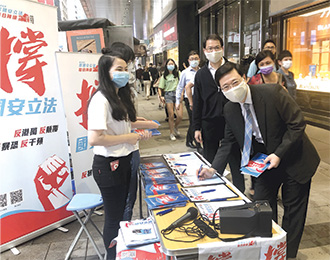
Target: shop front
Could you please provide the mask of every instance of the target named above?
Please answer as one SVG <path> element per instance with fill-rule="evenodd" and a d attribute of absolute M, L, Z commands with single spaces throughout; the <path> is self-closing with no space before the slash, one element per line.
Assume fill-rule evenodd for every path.
<path fill-rule="evenodd" d="M 204 40 L 208 34 L 215 33 L 220 35 L 224 41 L 224 54 L 231 62 L 239 63 L 241 58 L 245 55 L 256 55 L 260 50 L 260 43 L 267 35 L 266 26 L 266 21 L 268 17 L 269 1 L 236 1 L 238 0 L 218 1 L 209 2 L 202 0 L 200 0 L 197 5 L 199 17 L 199 21 L 200 35 L 199 40 L 201 54 Z"/>
<path fill-rule="evenodd" d="M 306 8 L 290 13 L 282 15 L 280 20 L 282 21 L 283 25 L 284 38 L 282 39 L 283 49 L 287 49 L 293 54 L 293 65 L 291 70 L 294 74 L 297 85 L 297 102 L 304 112 L 305 118 L 310 123 L 325 128 L 329 129 L 330 117 L 330 25 L 330 9 L 329 4 L 324 3 Z"/>
<path fill-rule="evenodd" d="M 175 10 L 172 14 L 171 14 L 159 24 L 154 28 L 153 54 L 154 58 L 154 64 L 162 63 L 163 66 L 168 58 L 172 58 L 178 66 L 178 44 L 177 21 L 177 14 Z"/>

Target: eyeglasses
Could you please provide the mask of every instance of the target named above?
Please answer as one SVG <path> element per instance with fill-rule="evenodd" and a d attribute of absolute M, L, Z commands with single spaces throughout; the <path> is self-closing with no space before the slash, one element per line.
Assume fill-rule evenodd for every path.
<path fill-rule="evenodd" d="M 268 46 L 264 48 L 264 50 L 273 49 L 275 49 L 275 46 Z"/>
<path fill-rule="evenodd" d="M 217 45 L 219 46 L 210 47 L 206 48 L 207 53 L 208 52 L 217 51 L 221 50 L 221 46 Z"/>
<path fill-rule="evenodd" d="M 221 89 L 224 93 L 225 92 L 240 85 L 243 80 L 244 79 L 238 80 L 240 79 L 234 79 L 231 84 L 226 84 L 221 87 Z"/>

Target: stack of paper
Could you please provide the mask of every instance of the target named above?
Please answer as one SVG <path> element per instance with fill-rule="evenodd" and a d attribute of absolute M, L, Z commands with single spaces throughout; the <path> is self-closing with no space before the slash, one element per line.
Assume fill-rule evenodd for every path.
<path fill-rule="evenodd" d="M 156 185 L 161 184 L 169 184 L 176 183 L 176 179 L 174 175 L 166 168 L 157 168 L 159 169 L 141 170 L 142 175 L 143 174 L 146 185 L 150 185 L 152 184 Z"/>
<path fill-rule="evenodd" d="M 242 200 L 227 200 L 229 201 L 210 202 L 202 202 L 194 204 L 197 206 L 197 207 L 200 213 L 200 214 L 206 216 L 210 221 L 214 218 L 213 217 L 216 210 L 217 212 L 215 216 L 215 219 L 219 220 L 219 211 L 217 211 L 218 208 L 222 208 L 235 206 L 244 205 L 246 201 Z"/>
<path fill-rule="evenodd" d="M 155 231 L 154 223 L 153 222 L 151 218 L 147 218 L 147 219 L 136 220 L 130 221 L 122 221 L 120 222 L 120 226 L 123 238 L 126 246 L 129 247 L 159 242 L 159 239 Z"/>
<path fill-rule="evenodd" d="M 230 198 L 237 198 L 238 196 L 237 194 L 226 185 L 225 184 L 221 184 L 219 185 L 215 185 L 205 186 L 190 188 L 182 188 L 182 190 L 192 202 L 207 201 L 222 201 L 226 200 Z"/>

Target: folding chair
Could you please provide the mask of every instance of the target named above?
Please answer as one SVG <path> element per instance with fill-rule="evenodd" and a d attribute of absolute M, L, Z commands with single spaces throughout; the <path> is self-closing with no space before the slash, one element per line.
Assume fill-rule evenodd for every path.
<path fill-rule="evenodd" d="M 96 207 L 100 206 L 104 203 L 101 195 L 97 194 L 75 194 L 66 209 L 73 212 L 75 216 L 81 225 L 81 227 L 73 241 L 66 255 L 65 260 L 69 259 L 75 246 L 77 243 L 81 235 L 83 230 L 84 230 L 91 242 L 98 255 L 99 259 L 103 259 L 103 258 L 94 240 L 91 235 L 86 226 L 89 221 L 93 225 L 102 238 L 103 236 L 100 231 L 92 220 L 91 217 Z M 84 222 L 79 215 L 79 211 L 83 211 L 85 218 Z M 86 211 L 89 209 L 89 212 Z"/>

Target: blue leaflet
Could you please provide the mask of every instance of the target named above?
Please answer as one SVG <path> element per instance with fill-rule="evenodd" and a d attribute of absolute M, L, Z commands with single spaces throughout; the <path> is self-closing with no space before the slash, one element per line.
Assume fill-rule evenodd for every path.
<path fill-rule="evenodd" d="M 181 193 L 174 193 L 172 194 L 166 194 L 157 196 L 150 198 L 146 198 L 145 200 L 147 204 L 149 209 L 153 209 L 167 207 L 176 207 L 179 202 L 180 206 L 188 200 L 188 198 L 184 195 Z"/>
<path fill-rule="evenodd" d="M 255 177 L 259 177 L 267 168 L 270 164 L 269 161 L 266 165 L 264 162 L 264 161 L 267 157 L 267 155 L 261 153 L 257 153 L 249 162 L 247 166 L 241 167 L 241 171 L 243 174 L 247 174 L 252 176 Z"/>
<path fill-rule="evenodd" d="M 138 134 L 142 134 L 145 130 L 147 130 L 147 131 L 151 132 L 152 136 L 157 136 L 162 134 L 156 129 L 147 129 L 143 130 L 145 129 L 137 129 L 130 131 Z"/>
<path fill-rule="evenodd" d="M 144 163 L 140 164 L 140 169 L 143 170 L 153 169 L 160 168 L 166 168 L 166 165 L 162 162 L 156 162 L 152 163 Z"/>
<path fill-rule="evenodd" d="M 155 184 L 167 184 L 176 183 L 176 179 L 174 175 L 170 174 L 171 175 L 164 173 L 163 174 L 159 174 L 151 176 L 145 176 L 144 178 L 146 185 Z"/>
<path fill-rule="evenodd" d="M 147 196 L 156 195 L 166 194 L 175 193 L 179 193 L 179 190 L 176 184 L 165 184 L 163 185 L 147 185 L 145 188 L 146 194 Z"/>
<path fill-rule="evenodd" d="M 153 175 L 166 173 L 167 174 L 172 175 L 172 174 L 169 169 L 165 168 L 158 168 L 158 169 L 142 170 L 141 169 L 141 173 L 146 177 L 147 176 L 153 176 Z"/>

